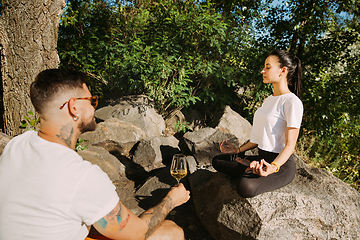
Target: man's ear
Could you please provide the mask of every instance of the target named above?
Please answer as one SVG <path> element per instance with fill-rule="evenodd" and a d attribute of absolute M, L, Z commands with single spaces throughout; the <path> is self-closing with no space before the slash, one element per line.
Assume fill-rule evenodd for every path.
<path fill-rule="evenodd" d="M 75 98 L 70 98 L 70 100 L 68 102 L 68 106 L 69 114 L 72 116 L 70 117 L 75 117 L 77 114 L 76 102 Z"/>

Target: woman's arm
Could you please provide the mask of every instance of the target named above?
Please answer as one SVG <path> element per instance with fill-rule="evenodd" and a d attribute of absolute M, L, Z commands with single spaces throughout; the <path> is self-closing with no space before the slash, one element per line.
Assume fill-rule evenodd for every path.
<path fill-rule="evenodd" d="M 240 145 L 239 152 L 244 152 L 255 148 L 259 145 L 254 143 L 253 143 L 249 141 L 249 143 L 248 141 L 245 145 L 241 146 Z"/>
<path fill-rule="evenodd" d="M 259 175 L 262 176 L 266 176 L 275 172 L 276 172 L 277 168 L 276 164 L 279 165 L 279 168 L 287 161 L 294 151 L 299 133 L 300 129 L 298 128 L 290 128 L 288 127 L 286 131 L 286 135 L 285 146 L 284 148 L 274 160 L 275 164 L 271 164 L 270 164 L 263 160 L 259 163 L 257 162 L 253 162 L 250 164 L 250 168 L 252 168 L 254 173 Z M 264 169 L 264 165 L 266 166 Z"/>
<path fill-rule="evenodd" d="M 286 133 L 285 147 L 284 148 L 275 159 L 273 162 L 276 162 L 280 166 L 284 164 L 289 158 L 293 153 L 296 145 L 297 140 L 299 135 L 300 129 L 298 128 L 289 128 L 288 126 Z"/>

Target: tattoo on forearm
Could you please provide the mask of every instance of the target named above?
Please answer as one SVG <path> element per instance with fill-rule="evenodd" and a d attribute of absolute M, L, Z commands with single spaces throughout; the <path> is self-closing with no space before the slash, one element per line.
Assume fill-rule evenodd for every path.
<path fill-rule="evenodd" d="M 148 230 L 145 236 L 146 240 L 157 228 L 163 222 L 167 215 L 173 208 L 172 200 L 170 197 L 166 197 L 160 204 L 151 209 L 150 209 L 142 214 L 142 216 L 149 215 L 150 217 L 146 222 L 148 226 Z"/>
<path fill-rule="evenodd" d="M 64 141 L 67 146 L 71 147 L 71 139 L 73 135 L 74 130 L 71 123 L 68 124 L 63 126 L 62 127 L 60 130 L 60 134 L 56 136 L 62 140 L 63 141 Z"/>

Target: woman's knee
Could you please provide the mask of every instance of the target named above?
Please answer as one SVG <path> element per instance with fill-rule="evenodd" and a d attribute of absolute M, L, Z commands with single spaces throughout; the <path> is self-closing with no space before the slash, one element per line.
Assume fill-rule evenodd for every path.
<path fill-rule="evenodd" d="M 216 155 L 212 160 L 212 166 L 216 169 L 218 166 L 218 162 L 219 160 Z"/>
<path fill-rule="evenodd" d="M 256 187 L 248 181 L 245 181 L 248 179 L 240 179 L 240 180 L 237 185 L 237 191 L 240 196 L 244 198 L 250 198 L 256 196 Z"/>

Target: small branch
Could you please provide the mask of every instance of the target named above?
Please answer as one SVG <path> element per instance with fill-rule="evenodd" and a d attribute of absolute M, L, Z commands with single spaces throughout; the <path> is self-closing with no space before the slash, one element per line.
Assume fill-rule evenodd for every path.
<path fill-rule="evenodd" d="M 108 81 L 107 81 L 100 76 L 94 74 L 90 72 L 86 72 L 87 75 L 98 80 L 99 81 L 105 84 L 106 86 L 108 83 Z"/>

